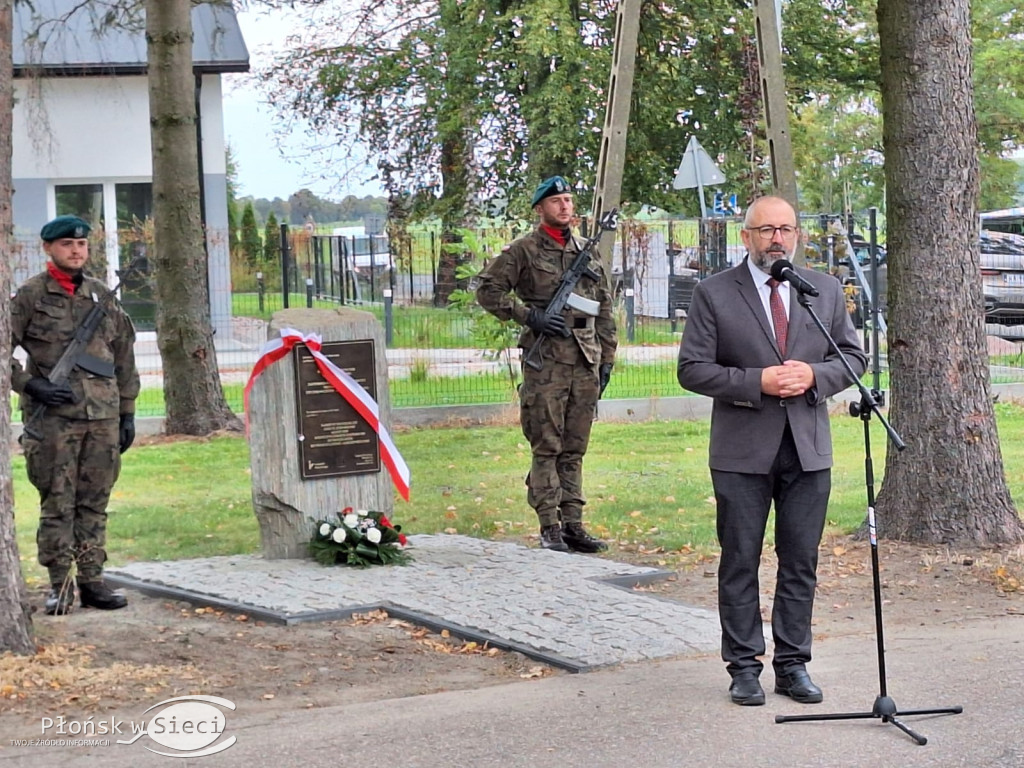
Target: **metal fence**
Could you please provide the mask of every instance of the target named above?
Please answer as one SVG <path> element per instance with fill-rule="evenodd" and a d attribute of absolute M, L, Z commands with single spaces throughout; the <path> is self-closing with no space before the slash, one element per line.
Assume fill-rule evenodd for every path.
<path fill-rule="evenodd" d="M 266 338 L 271 314 L 284 306 L 330 308 L 344 305 L 373 313 L 385 327 L 391 398 L 394 407 L 514 402 L 520 377 L 518 349 L 489 349 L 483 331 L 484 313 L 471 303 L 461 310 L 438 304 L 438 285 L 443 281 L 440 233 L 421 229 L 399 247 L 392 248 L 382 236 L 362 242 L 352 236 L 318 235 L 286 230 L 282 261 L 249 263 L 236 254 L 231 257 L 230 280 L 211 281 L 211 304 L 229 307 L 229 316 L 215 321 L 217 354 L 228 401 L 240 412 L 243 386 Z M 693 287 L 703 278 L 740 261 L 744 253 L 740 238 L 741 220 L 735 218 L 623 221 L 618 232 L 601 245 L 611 264 L 620 346 L 608 398 L 661 398 L 684 394 L 675 380 L 676 355 Z M 867 217 L 804 216 L 803 221 L 807 265 L 833 273 L 847 285 L 851 312 L 870 351 L 875 335 L 874 305 L 878 304 L 880 374 L 885 374 L 884 296 L 871 295 L 875 263 L 870 254 L 871 234 Z M 993 382 L 1024 381 L 1024 338 L 1024 314 L 1018 324 L 1006 319 L 988 324 Z M 162 414 L 161 362 L 153 332 L 141 324 L 136 352 L 145 390 L 138 404 L 139 415 Z M 519 231 L 492 229 L 472 232 L 476 246 L 491 255 Z M 16 252 L 18 281 L 42 265 L 41 255 L 25 256 L 36 248 L 27 244 Z M 847 237 L 854 230 L 863 237 Z"/>

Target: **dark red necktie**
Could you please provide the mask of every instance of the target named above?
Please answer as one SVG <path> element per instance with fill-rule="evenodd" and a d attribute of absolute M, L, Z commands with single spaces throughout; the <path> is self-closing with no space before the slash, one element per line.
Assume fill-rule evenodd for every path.
<path fill-rule="evenodd" d="M 775 334 L 780 352 L 784 358 L 786 354 L 786 346 L 788 331 L 788 320 L 783 302 L 778 292 L 779 281 L 772 278 L 767 281 L 770 289 L 770 295 L 769 304 L 774 327 Z"/>

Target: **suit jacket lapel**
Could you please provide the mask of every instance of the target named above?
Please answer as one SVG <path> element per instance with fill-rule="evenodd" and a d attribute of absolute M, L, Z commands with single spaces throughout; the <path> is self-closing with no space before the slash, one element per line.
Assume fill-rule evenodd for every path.
<path fill-rule="evenodd" d="M 805 325 L 807 317 L 805 308 L 799 303 L 797 291 L 790 285 L 789 327 L 788 325 L 787 347 L 790 351 L 796 348 L 798 341 L 800 329 Z"/>
<path fill-rule="evenodd" d="M 754 282 L 747 264 L 747 258 L 735 268 L 739 292 L 742 299 L 755 318 L 767 340 L 772 346 L 778 356 L 782 359 L 775 336 L 774 329 L 770 323 L 764 309 L 758 289 Z M 790 320 L 790 334 L 794 324 Z M 787 346 L 792 342 L 787 341 Z"/>

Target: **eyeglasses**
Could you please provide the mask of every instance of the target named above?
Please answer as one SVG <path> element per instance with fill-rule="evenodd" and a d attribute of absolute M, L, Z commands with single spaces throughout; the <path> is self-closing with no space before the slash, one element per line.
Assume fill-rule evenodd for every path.
<path fill-rule="evenodd" d="M 747 227 L 746 229 L 757 233 L 762 240 L 769 241 L 773 239 L 776 232 L 780 233 L 784 239 L 789 239 L 793 237 L 799 229 L 795 226 L 790 225 L 776 226 L 767 225 L 758 227 Z"/>

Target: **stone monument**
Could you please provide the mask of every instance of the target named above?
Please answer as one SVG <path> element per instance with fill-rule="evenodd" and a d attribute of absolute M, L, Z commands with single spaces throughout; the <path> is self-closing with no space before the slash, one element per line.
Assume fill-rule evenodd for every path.
<path fill-rule="evenodd" d="M 392 481 L 382 461 L 380 444 L 373 429 L 323 377 L 306 345 L 299 344 L 286 356 L 266 367 L 253 381 L 249 396 L 248 419 L 253 507 L 260 526 L 263 556 L 270 559 L 305 558 L 316 520 L 335 518 L 344 507 L 376 510 L 391 517 L 393 506 Z M 380 424 L 391 424 L 384 333 L 381 325 L 371 313 L 341 307 L 336 309 L 285 309 L 274 313 L 268 328 L 268 340 L 281 339 L 281 329 L 293 329 L 304 335 L 319 334 L 324 356 L 360 383 L 378 403 Z"/>

